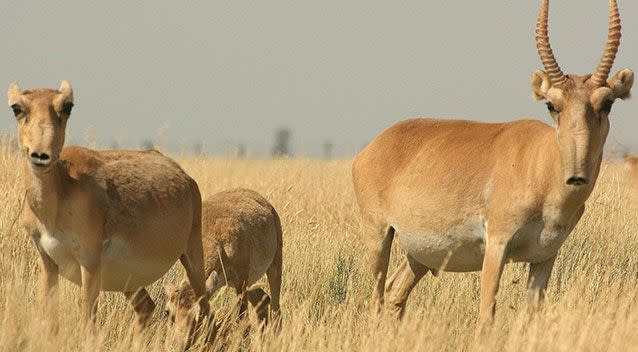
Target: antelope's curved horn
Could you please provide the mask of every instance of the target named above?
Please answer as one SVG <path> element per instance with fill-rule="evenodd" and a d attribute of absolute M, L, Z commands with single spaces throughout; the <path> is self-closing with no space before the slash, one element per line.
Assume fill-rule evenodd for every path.
<path fill-rule="evenodd" d="M 549 0 L 542 0 L 536 28 L 536 44 L 540 58 L 553 86 L 558 86 L 564 83 L 568 79 L 561 70 L 555 58 L 549 42 L 548 27 L 548 16 Z"/>
<path fill-rule="evenodd" d="M 602 57 L 597 69 L 591 79 L 596 86 L 601 86 L 605 85 L 613 64 L 620 45 L 621 29 L 620 16 L 616 0 L 609 0 L 609 22 L 608 37 Z"/>

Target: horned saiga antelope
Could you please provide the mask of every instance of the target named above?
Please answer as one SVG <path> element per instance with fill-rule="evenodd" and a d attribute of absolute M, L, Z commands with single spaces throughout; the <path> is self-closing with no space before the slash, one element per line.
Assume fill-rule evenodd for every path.
<path fill-rule="evenodd" d="M 456 272 L 481 271 L 480 319 L 490 321 L 494 313 L 496 296 L 504 264 L 508 262 L 529 262 L 528 301 L 534 306 L 542 300 L 557 252 L 582 215 L 599 173 L 604 144 L 609 130 L 609 114 L 615 99 L 628 99 L 635 75 L 628 68 L 608 77 L 620 43 L 620 19 L 616 0 L 610 0 L 608 38 L 601 61 L 594 73 L 581 76 L 562 73 L 550 47 L 548 32 L 548 0 L 542 0 L 536 30 L 536 43 L 545 71 L 535 71 L 530 83 L 535 97 L 546 102 L 554 127 L 537 120 L 523 120 L 495 124 L 456 120 L 418 119 L 403 121 L 391 127 L 378 136 L 355 158 L 352 169 L 356 197 L 365 222 L 370 228 L 365 237 L 375 281 L 373 301 L 381 306 L 386 295 L 389 308 L 402 316 L 409 293 L 426 273 L 441 270 Z M 395 235 L 407 254 L 397 271 L 386 281 L 391 244 Z"/>
<path fill-rule="evenodd" d="M 81 287 L 81 311 L 85 321 L 94 321 L 99 291 L 122 291 L 136 312 L 138 328 L 144 327 L 156 306 L 144 288 L 162 276 L 179 258 L 197 295 L 204 296 L 205 288 L 203 253 L 201 237 L 201 197 L 197 184 L 175 162 L 156 151 L 98 151 L 77 147 L 63 148 L 66 128 L 74 102 L 72 86 L 64 80 L 59 89 L 37 89 L 21 91 L 17 84 L 11 84 L 8 91 L 9 105 L 17 118 L 20 152 L 24 157 L 26 200 L 22 215 L 23 225 L 35 244 L 41 259 L 45 295 L 54 300 L 59 274 Z M 208 300 L 200 300 L 202 314 L 208 314 Z"/>

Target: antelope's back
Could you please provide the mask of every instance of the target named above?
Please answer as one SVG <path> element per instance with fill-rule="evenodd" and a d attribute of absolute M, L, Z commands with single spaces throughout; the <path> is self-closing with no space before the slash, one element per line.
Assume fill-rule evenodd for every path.
<path fill-rule="evenodd" d="M 482 212 L 499 182 L 510 179 L 517 172 L 524 172 L 519 161 L 531 158 L 535 151 L 529 137 L 546 138 L 547 132 L 554 130 L 538 120 L 523 120 L 507 123 L 483 123 L 459 120 L 414 119 L 401 122 L 389 128 L 376 138 L 355 158 L 352 169 L 355 192 L 363 215 L 370 221 L 415 223 L 411 219 L 415 217 L 437 219 L 439 225 L 445 227 L 445 222 L 457 222 L 465 216 Z"/>
<path fill-rule="evenodd" d="M 66 164 L 70 176 L 90 194 L 105 212 L 107 232 L 130 243 L 147 246 L 144 251 L 161 252 L 165 249 L 167 240 L 174 241 L 174 247 L 184 247 L 192 227 L 196 201 L 201 202 L 196 184 L 176 162 L 156 151 L 97 151 L 76 147 L 64 148 L 62 157 Z"/>
<path fill-rule="evenodd" d="M 202 238 L 207 265 L 209 269 L 212 262 L 219 258 L 218 247 L 222 247 L 228 258 L 230 265 L 235 268 L 248 266 L 249 284 L 253 283 L 263 275 L 271 264 L 277 251 L 281 249 L 282 244 L 280 240 L 281 229 L 277 214 L 273 206 L 262 196 L 257 192 L 247 189 L 238 188 L 219 192 L 209 197 L 203 202 L 202 215 Z"/>

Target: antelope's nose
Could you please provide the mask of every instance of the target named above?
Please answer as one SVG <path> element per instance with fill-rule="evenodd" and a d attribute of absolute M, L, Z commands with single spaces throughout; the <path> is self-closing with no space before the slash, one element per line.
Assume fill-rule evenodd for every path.
<path fill-rule="evenodd" d="M 574 176 L 575 177 L 570 177 L 566 182 L 568 185 L 579 186 L 587 185 L 589 183 L 589 179 L 584 177 L 580 177 Z"/>
<path fill-rule="evenodd" d="M 33 152 L 29 154 L 30 158 L 30 161 L 37 166 L 46 166 L 50 163 L 51 159 L 49 155 L 46 153 L 41 153 Z"/>

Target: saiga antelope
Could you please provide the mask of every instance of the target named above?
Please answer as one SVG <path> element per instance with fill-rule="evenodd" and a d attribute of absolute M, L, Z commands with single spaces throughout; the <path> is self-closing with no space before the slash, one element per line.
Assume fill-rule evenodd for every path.
<path fill-rule="evenodd" d="M 609 129 L 609 115 L 614 99 L 628 99 L 634 78 L 632 70 L 626 69 L 607 79 L 620 43 L 620 20 L 616 0 L 609 0 L 610 17 L 607 43 L 600 64 L 594 73 L 581 76 L 562 74 L 550 48 L 548 32 L 548 0 L 542 0 L 536 30 L 536 43 L 545 71 L 535 71 L 531 83 L 535 98 L 545 100 L 555 128 L 536 120 L 523 120 L 495 124 L 469 121 L 430 119 L 407 120 L 394 125 L 373 140 L 354 160 L 352 170 L 355 192 L 362 215 L 370 231 L 364 235 L 376 283 L 373 292 L 373 302 L 379 307 L 387 294 L 387 304 L 394 313 L 402 316 L 409 293 L 427 272 L 441 270 L 456 272 L 482 271 L 480 295 L 480 321 L 491 321 L 495 308 L 495 299 L 504 265 L 508 262 L 530 262 L 528 301 L 534 307 L 542 300 L 557 252 L 584 212 L 584 206 L 598 177 L 604 145 Z M 395 233 L 407 254 L 397 271 L 385 282 L 391 245 Z"/>
<path fill-rule="evenodd" d="M 279 304 L 282 269 L 282 230 L 279 216 L 271 204 L 258 193 L 247 189 L 234 189 L 215 194 L 202 204 L 202 239 L 203 243 L 207 293 L 209 297 L 224 285 L 232 286 L 240 297 L 240 316 L 246 309 L 248 300 L 257 310 L 259 319 L 266 322 L 269 315 L 268 305 L 275 320 L 279 315 Z M 179 285 L 166 285 L 165 289 L 169 297 L 166 307 L 166 311 L 182 333 L 186 335 L 194 324 L 197 309 L 192 309 L 196 301 L 196 296 L 188 283 L 184 281 Z M 261 278 L 266 273 L 272 297 L 268 296 L 260 287 L 248 287 Z"/>
<path fill-rule="evenodd" d="M 67 81 L 63 81 L 59 89 L 37 89 L 22 91 L 15 82 L 8 88 L 8 102 L 18 122 L 19 151 L 24 157 L 26 200 L 22 215 L 23 226 L 32 239 L 41 258 L 45 296 L 51 300 L 46 305 L 56 306 L 54 292 L 60 275 L 81 287 L 81 311 L 85 322 L 94 321 L 99 291 L 122 291 L 136 312 L 138 330 L 146 325 L 153 312 L 155 304 L 144 288 L 161 277 L 179 258 L 197 295 L 205 295 L 205 284 L 201 230 L 201 197 L 197 184 L 175 162 L 156 151 L 96 151 L 79 147 L 64 148 L 65 130 L 73 105 L 73 89 Z M 202 314 L 208 314 L 208 302 L 202 299 L 201 306 Z"/>

